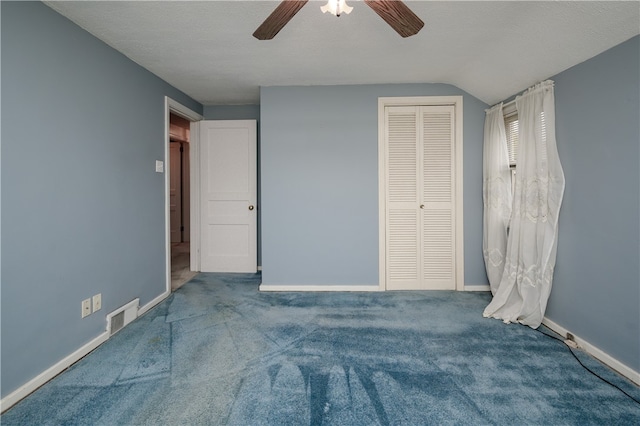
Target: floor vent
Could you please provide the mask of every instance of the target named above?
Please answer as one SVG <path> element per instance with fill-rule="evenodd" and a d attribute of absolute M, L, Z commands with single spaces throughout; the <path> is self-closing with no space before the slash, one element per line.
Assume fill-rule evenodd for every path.
<path fill-rule="evenodd" d="M 139 299 L 134 299 L 134 300 L 119 308 L 107 315 L 107 330 L 110 336 L 119 331 L 132 321 L 137 318 L 137 316 L 139 305 Z"/>

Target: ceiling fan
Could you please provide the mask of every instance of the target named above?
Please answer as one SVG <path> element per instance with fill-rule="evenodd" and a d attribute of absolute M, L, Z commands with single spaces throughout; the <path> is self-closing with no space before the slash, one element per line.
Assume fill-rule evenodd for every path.
<path fill-rule="evenodd" d="M 400 0 L 363 0 L 372 9 L 397 32 L 403 37 L 408 37 L 417 34 L 424 25 L 424 22 L 416 15 Z M 252 35 L 260 40 L 268 40 L 273 39 L 276 35 L 309 0 L 283 0 L 276 8 L 256 30 Z M 338 16 L 341 12 L 348 13 L 353 9 L 348 7 L 343 0 L 329 0 L 326 6 L 322 7 L 323 12 L 329 11 Z"/>

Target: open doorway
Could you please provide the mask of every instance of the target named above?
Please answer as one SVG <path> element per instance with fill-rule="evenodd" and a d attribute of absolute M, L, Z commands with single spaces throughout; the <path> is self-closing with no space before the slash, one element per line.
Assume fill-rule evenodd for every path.
<path fill-rule="evenodd" d="M 198 197 L 192 194 L 199 192 L 198 164 L 194 163 L 198 150 L 197 123 L 204 117 L 168 97 L 165 100 L 166 123 L 165 128 L 165 173 L 166 275 L 166 295 L 183 285 L 195 276 L 199 270 L 198 254 L 199 246 L 199 232 Z"/>
<path fill-rule="evenodd" d="M 190 147 L 190 121 L 170 111 L 170 118 L 169 133 L 170 141 L 169 174 L 170 178 L 169 187 L 170 240 L 171 244 L 171 290 L 174 291 L 194 277 L 198 273 L 190 270 L 190 161 L 189 157 Z"/>

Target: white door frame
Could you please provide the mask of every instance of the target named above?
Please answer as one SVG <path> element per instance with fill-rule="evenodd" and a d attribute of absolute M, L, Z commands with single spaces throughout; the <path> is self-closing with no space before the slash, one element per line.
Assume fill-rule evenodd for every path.
<path fill-rule="evenodd" d="M 422 96 L 420 97 L 378 97 L 378 155 L 379 163 L 378 167 L 379 185 L 379 290 L 386 291 L 386 179 L 385 120 L 385 108 L 393 106 L 427 106 L 450 105 L 454 106 L 455 113 L 455 145 L 454 149 L 455 155 L 455 189 L 456 193 L 454 210 L 456 215 L 455 228 L 455 243 L 456 247 L 455 258 L 456 267 L 455 272 L 456 291 L 464 291 L 463 201 L 463 96 Z"/>
<path fill-rule="evenodd" d="M 199 199 L 200 185 L 199 179 L 200 173 L 199 162 L 194 160 L 198 158 L 199 148 L 199 138 L 197 122 L 205 117 L 165 95 L 165 124 L 164 128 L 165 140 L 164 160 L 165 180 L 165 231 L 166 287 L 165 294 L 169 295 L 171 291 L 171 246 L 170 223 L 170 139 L 169 131 L 170 123 L 170 114 L 173 113 L 191 122 L 189 143 L 190 169 L 190 270 L 199 271 L 199 261 L 200 227 Z"/>

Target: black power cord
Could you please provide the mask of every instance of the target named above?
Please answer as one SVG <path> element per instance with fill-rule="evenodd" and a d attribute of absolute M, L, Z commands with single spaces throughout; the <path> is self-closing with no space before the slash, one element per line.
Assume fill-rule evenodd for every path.
<path fill-rule="evenodd" d="M 596 373 L 584 364 L 577 356 L 572 349 L 566 342 L 565 340 L 544 332 L 539 329 L 534 329 L 544 335 L 555 340 L 560 341 L 568 349 L 571 354 L 583 368 L 593 375 L 598 378 L 604 382 L 617 389 L 625 395 L 636 403 L 640 405 L 640 401 L 615 384 L 604 378 Z"/>

